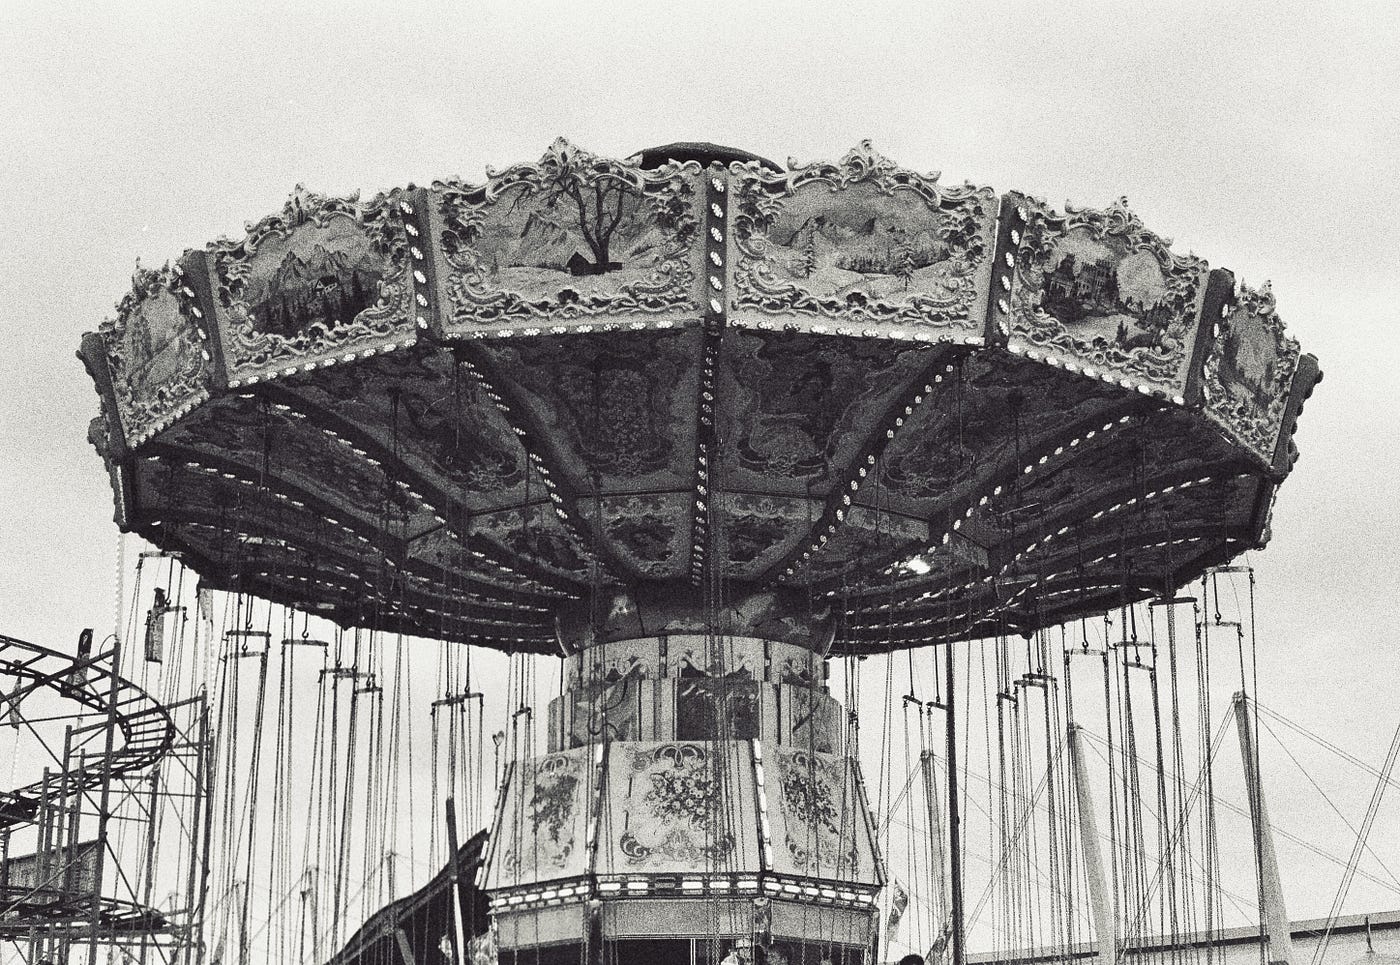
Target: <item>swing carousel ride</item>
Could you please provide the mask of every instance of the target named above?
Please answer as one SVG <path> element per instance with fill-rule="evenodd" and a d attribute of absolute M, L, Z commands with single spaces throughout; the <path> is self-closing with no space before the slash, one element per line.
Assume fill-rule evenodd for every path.
<path fill-rule="evenodd" d="M 784 165 L 715 145 L 677 144 L 614 161 L 557 141 L 538 162 L 358 199 L 296 191 L 282 211 L 157 270 L 139 270 L 114 319 L 83 339 L 80 354 L 102 400 L 90 437 L 109 469 L 119 529 L 145 540 L 122 640 L 146 639 L 142 676 L 172 701 L 209 690 L 213 762 L 194 788 L 207 813 L 169 907 L 136 903 L 185 962 L 873 963 L 911 951 L 964 965 L 970 928 L 991 949 L 1059 948 L 1063 958 L 1157 948 L 1224 923 L 1212 761 L 1223 737 L 1212 704 L 1210 645 L 1247 663 L 1254 633 L 1235 558 L 1268 542 L 1272 501 L 1295 461 L 1294 425 L 1320 370 L 1285 334 L 1268 287 L 1256 291 L 1151 232 L 1125 204 L 1057 212 L 1040 200 L 907 171 L 862 144 L 837 162 Z M 1280 910 L 1262 797 L 1245 752 L 1263 920 Z M 6 820 L 34 822 L 54 795 L 5 797 Z M 437 869 L 438 913 L 408 894 Z M 1276 921 L 1260 929 L 1271 961 L 1288 960 Z M 42 939 L 35 946 L 57 961 L 70 939 Z"/>

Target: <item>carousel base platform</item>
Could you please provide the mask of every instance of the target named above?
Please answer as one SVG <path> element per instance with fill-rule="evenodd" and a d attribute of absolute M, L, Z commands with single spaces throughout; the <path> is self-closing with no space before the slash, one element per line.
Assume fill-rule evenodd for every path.
<path fill-rule="evenodd" d="M 632 899 L 560 906 L 496 915 L 497 956 L 501 965 L 579 963 L 583 951 L 579 935 L 592 933 L 601 945 L 601 956 L 588 958 L 611 965 L 788 965 L 856 965 L 865 961 L 876 934 L 875 909 L 846 909 L 794 901 L 736 898 Z"/>

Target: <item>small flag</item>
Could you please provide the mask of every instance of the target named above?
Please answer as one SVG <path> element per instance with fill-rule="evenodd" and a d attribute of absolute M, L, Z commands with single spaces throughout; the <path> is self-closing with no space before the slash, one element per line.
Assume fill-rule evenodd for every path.
<path fill-rule="evenodd" d="M 93 645 L 93 628 L 85 628 L 80 634 L 76 657 L 76 661 L 81 663 L 90 659 Z M 85 686 L 87 679 L 87 668 L 78 668 L 71 673 L 69 681 L 72 686 L 80 687 Z"/>
<path fill-rule="evenodd" d="M 925 961 L 930 965 L 942 961 L 951 936 L 951 928 L 950 924 L 945 924 L 940 934 L 934 941 L 925 957 Z"/>
<path fill-rule="evenodd" d="M 17 731 L 20 727 L 22 719 L 20 713 L 20 704 L 22 697 L 22 690 L 23 680 L 17 676 L 13 693 L 7 698 L 0 693 L 0 720 L 7 714 L 10 718 L 10 723 Z"/>
<path fill-rule="evenodd" d="M 897 935 L 901 919 L 909 904 L 909 894 L 896 879 L 893 884 L 893 889 L 890 910 L 887 923 L 888 940 L 892 942 Z"/>
<path fill-rule="evenodd" d="M 201 619 L 207 623 L 212 624 L 213 618 L 213 594 L 211 590 L 201 584 L 197 589 L 197 603 L 198 609 Z"/>
<path fill-rule="evenodd" d="M 165 616 L 179 608 L 171 605 L 163 589 L 158 587 L 155 591 L 153 604 L 147 615 L 145 633 L 145 659 L 149 662 L 162 662 L 165 636 Z"/>
<path fill-rule="evenodd" d="M 164 612 L 154 608 L 148 612 L 145 631 L 145 659 L 149 662 L 162 662 L 164 643 Z"/>

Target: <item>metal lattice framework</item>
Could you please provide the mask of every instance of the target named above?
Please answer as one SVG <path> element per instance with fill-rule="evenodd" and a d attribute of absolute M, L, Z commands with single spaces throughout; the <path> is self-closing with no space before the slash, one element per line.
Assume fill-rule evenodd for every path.
<path fill-rule="evenodd" d="M 0 634 L 0 722 L 30 736 L 43 763 L 42 778 L 0 792 L 0 940 L 28 944 L 30 960 L 62 955 L 84 944 L 95 957 L 98 946 L 173 947 L 197 940 L 202 903 L 191 888 L 187 907 L 159 910 L 153 905 L 153 873 L 144 869 L 156 861 L 158 821 L 171 796 L 207 798 L 207 719 L 198 739 L 183 729 L 178 719 L 203 706 L 202 696 L 165 706 L 120 671 L 118 645 L 94 655 L 88 630 L 73 656 Z M 112 819 L 147 827 L 146 842 L 138 862 L 143 868 L 123 868 L 122 841 L 107 834 Z M 194 864 L 203 809 L 195 805 L 192 824 L 164 835 L 169 848 L 189 847 L 189 861 Z"/>
<path fill-rule="evenodd" d="M 105 781 L 138 777 L 169 752 L 176 738 L 176 729 L 167 709 L 130 680 L 113 673 L 111 652 L 76 657 L 0 634 L 0 676 L 15 683 L 5 694 L 6 710 L 16 728 L 24 718 L 20 714 L 21 701 L 36 691 L 47 690 L 99 717 L 111 716 L 122 743 L 111 754 L 85 767 L 55 774 L 50 780 L 37 780 L 17 788 L 0 790 L 0 830 L 34 821 L 42 800 L 68 798 L 97 790 Z"/>

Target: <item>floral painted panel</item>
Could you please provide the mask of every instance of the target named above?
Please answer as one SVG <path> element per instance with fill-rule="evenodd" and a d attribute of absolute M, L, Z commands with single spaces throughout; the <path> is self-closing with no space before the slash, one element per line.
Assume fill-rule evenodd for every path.
<path fill-rule="evenodd" d="M 1265 463 L 1272 463 L 1289 396 L 1289 389 L 1301 355 L 1298 343 L 1286 335 L 1284 325 L 1276 312 L 1271 286 L 1267 283 L 1258 291 L 1243 286 L 1235 303 L 1218 326 L 1218 334 L 1205 361 L 1203 387 L 1205 410 Z"/>
<path fill-rule="evenodd" d="M 901 169 L 864 142 L 837 163 L 818 163 L 773 173 L 752 162 L 736 171 L 731 207 L 735 244 L 735 313 L 742 321 L 762 323 L 777 314 L 785 325 L 803 316 L 852 322 L 857 327 L 880 321 L 901 328 L 908 339 L 977 338 L 981 337 L 998 204 L 991 189 L 937 184 L 937 175 L 922 175 Z"/>
<path fill-rule="evenodd" d="M 765 781 L 772 836 L 773 870 L 781 874 L 877 884 L 879 877 L 870 825 L 852 761 L 843 756 L 805 750 L 765 745 L 765 758 L 771 763 Z"/>
<path fill-rule="evenodd" d="M 487 889 L 507 888 L 584 875 L 588 870 L 586 839 L 590 801 L 587 796 L 594 748 L 581 748 L 521 761 L 512 770 L 496 834 L 493 857 L 486 875 Z"/>
<path fill-rule="evenodd" d="M 673 873 L 712 870 L 720 873 L 758 870 L 756 815 L 751 747 L 743 742 L 677 742 L 616 744 L 611 747 L 607 793 L 609 805 L 603 833 L 607 848 L 598 858 L 597 874 Z"/>
<path fill-rule="evenodd" d="M 1176 399 L 1183 395 L 1204 296 L 1208 265 L 1198 257 L 1173 254 L 1167 241 L 1148 230 L 1122 200 L 1105 210 L 1070 208 L 1064 216 L 1056 214 L 1038 201 L 1011 195 L 1026 220 L 1015 254 L 1015 277 L 1010 306 L 1009 346 L 1015 351 L 1044 354 L 1064 360 L 1090 374 L 1125 380 L 1131 386 L 1146 385 Z"/>

